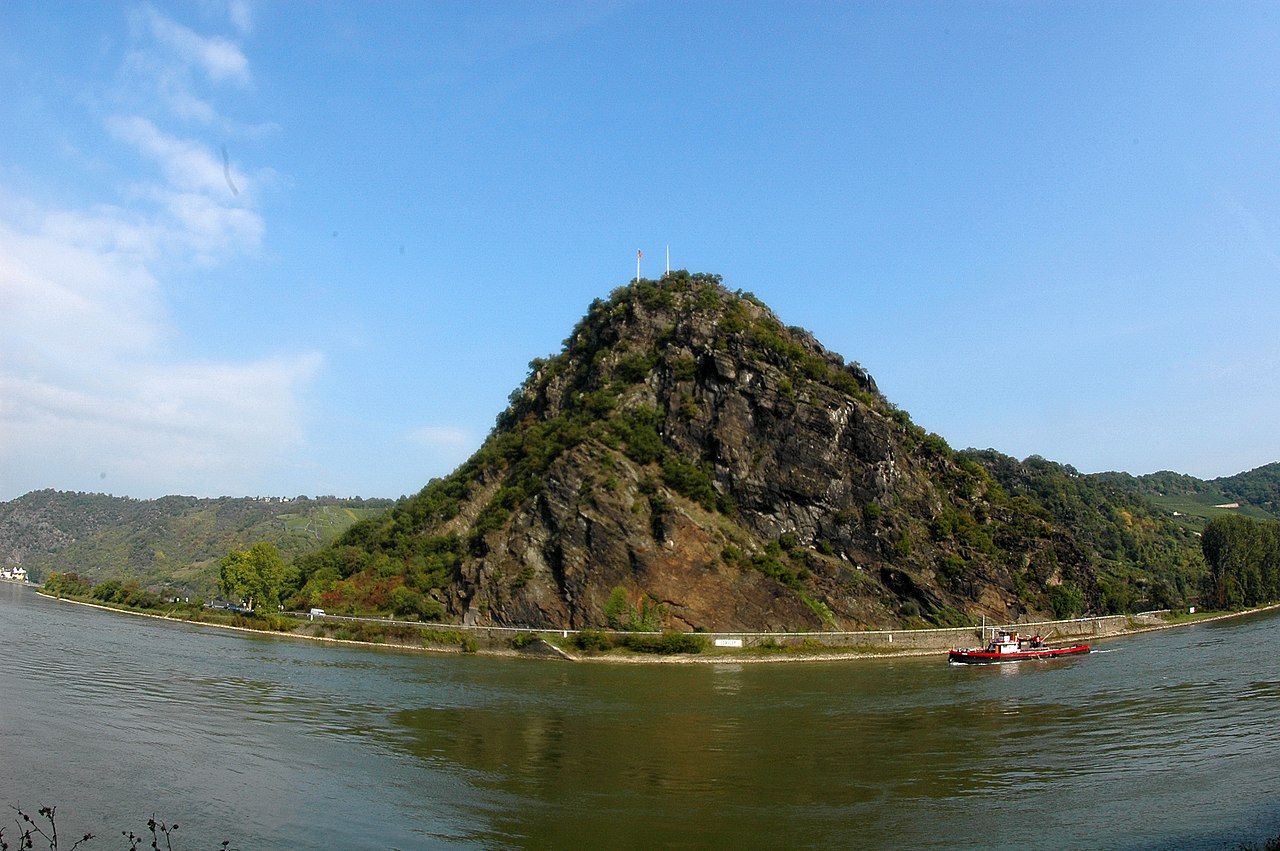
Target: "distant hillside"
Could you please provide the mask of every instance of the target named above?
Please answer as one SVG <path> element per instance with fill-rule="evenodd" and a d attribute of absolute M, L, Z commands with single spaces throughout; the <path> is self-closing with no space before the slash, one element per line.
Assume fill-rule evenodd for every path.
<path fill-rule="evenodd" d="M 1280 462 L 1275 462 L 1246 472 L 1213 480 L 1224 493 L 1233 498 L 1243 502 L 1247 502 L 1264 510 L 1274 517 L 1280 518 Z"/>
<path fill-rule="evenodd" d="M 1146 496 L 1134 478 L 1123 474 L 1081 474 L 1070 466 L 1033 456 L 1020 461 L 991 450 L 968 450 L 959 455 L 979 461 L 1012 497 L 1029 499 L 1053 517 L 1086 550 L 1097 567 L 1099 597 L 1096 612 L 1125 612 L 1176 606 L 1196 598 L 1203 575 L 1203 560 L 1197 535 L 1169 511 Z"/>
<path fill-rule="evenodd" d="M 391 500 L 345 500 L 329 497 L 315 499 L 239 498 L 198 499 L 194 497 L 170 496 L 150 501 L 95 494 L 41 490 L 0 504 L 0 564 L 24 566 L 37 581 L 51 571 L 74 571 L 98 581 L 109 579 L 135 579 L 146 586 L 179 594 L 211 595 L 216 586 L 218 560 L 232 548 L 244 548 L 259 540 L 272 542 L 288 557 L 295 557 L 323 546 L 355 522 L 389 507 Z"/>
<path fill-rule="evenodd" d="M 1136 477 L 1123 473 L 1106 473 L 1096 475 L 1114 486 L 1140 494 L 1169 515 L 1176 515 L 1181 524 L 1201 531 L 1209 519 L 1229 514 L 1239 514 L 1261 520 L 1280 520 L 1280 463 L 1271 463 L 1247 472 L 1211 480 L 1202 480 L 1188 475 L 1166 471 Z"/>
<path fill-rule="evenodd" d="M 1018 462 L 995 453 L 957 453 L 886 399 L 866 371 L 828 351 L 803 329 L 786 326 L 753 295 L 725 290 L 718 277 L 677 272 L 656 281 L 639 281 L 593 303 L 554 358 L 533 360 L 528 377 L 480 450 L 459 469 L 384 514 L 352 526 L 333 546 L 301 558 L 296 604 L 506 625 L 696 629 L 808 630 L 971 622 L 981 615 L 1000 621 L 1180 604 L 1194 594 L 1204 567 L 1195 535 L 1169 520 L 1141 494 L 1039 459 Z"/>

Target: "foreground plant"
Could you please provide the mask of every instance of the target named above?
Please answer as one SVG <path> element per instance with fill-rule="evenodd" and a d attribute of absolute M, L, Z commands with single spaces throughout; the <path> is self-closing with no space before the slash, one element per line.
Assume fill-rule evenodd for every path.
<path fill-rule="evenodd" d="M 55 818 L 56 807 L 44 806 L 38 809 L 37 818 L 33 818 L 18 805 L 14 805 L 15 820 L 19 833 L 14 846 L 5 837 L 5 828 L 0 827 L 0 851 L 33 851 L 47 843 L 49 851 L 62 851 Z M 180 828 L 177 823 L 170 825 L 152 816 L 147 823 L 148 834 L 136 834 L 132 831 L 121 831 L 121 835 L 128 841 L 128 851 L 137 851 L 141 848 L 149 848 L 153 851 L 176 851 L 173 842 L 174 833 Z M 73 851 L 96 837 L 93 833 L 86 833 L 71 845 L 67 851 Z M 232 851 L 229 840 L 224 840 L 218 847 L 219 851 Z M 38 819 L 43 819 L 47 826 L 42 825 Z"/>
<path fill-rule="evenodd" d="M 48 842 L 49 851 L 56 851 L 60 848 L 55 816 L 56 807 L 44 806 L 39 808 L 38 816 L 46 821 L 48 826 L 47 830 L 37 821 L 19 807 L 14 805 L 15 819 L 19 831 L 17 851 L 36 848 L 35 841 Z M 92 833 L 87 833 L 70 847 L 71 851 L 94 838 Z M 0 827 L 0 851 L 7 851 L 11 847 L 4 837 L 4 829 Z"/>

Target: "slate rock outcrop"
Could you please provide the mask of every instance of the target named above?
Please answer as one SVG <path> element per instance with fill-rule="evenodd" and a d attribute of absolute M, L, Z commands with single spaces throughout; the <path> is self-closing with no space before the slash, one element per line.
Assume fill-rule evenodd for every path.
<path fill-rule="evenodd" d="M 980 613 L 1002 621 L 1049 613 L 1049 589 L 1068 582 L 1088 599 L 1097 595 L 1090 556 L 1046 512 L 1027 500 L 1010 500 L 979 464 L 961 457 L 887 400 L 864 369 L 827 350 L 807 331 L 786 326 L 750 293 L 730 292 L 717 276 L 675 272 L 658 281 L 640 280 L 594 302 L 555 357 L 535 360 L 485 444 L 465 465 L 380 518 L 355 526 L 338 545 L 377 558 L 384 575 L 404 564 L 403 585 L 432 599 L 442 617 L 470 623 L 549 628 L 625 626 L 685 630 L 824 630 L 972 622 Z M 351 555 L 354 575 L 375 570 Z"/>

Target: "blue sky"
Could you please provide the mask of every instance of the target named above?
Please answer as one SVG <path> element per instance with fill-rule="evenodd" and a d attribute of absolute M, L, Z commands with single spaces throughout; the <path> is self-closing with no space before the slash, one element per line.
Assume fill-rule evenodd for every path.
<path fill-rule="evenodd" d="M 401 496 L 448 472 L 478 447 L 533 357 L 554 354 L 589 302 L 632 278 L 637 248 L 655 278 L 669 243 L 673 267 L 717 273 L 871 372 L 889 398 L 954 445 L 1045 456 L 1087 471 L 1172 469 L 1211 479 L 1279 460 L 1275 436 L 1280 410 L 1280 6 L 1268 3 L 314 3 L 9 3 L 0 4 L 0 500 L 45 487 L 151 497 L 168 494 Z"/>

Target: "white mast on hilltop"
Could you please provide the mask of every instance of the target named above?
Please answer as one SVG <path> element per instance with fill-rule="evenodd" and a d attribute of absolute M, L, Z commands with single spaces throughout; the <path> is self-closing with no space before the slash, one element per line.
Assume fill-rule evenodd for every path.
<path fill-rule="evenodd" d="M 636 279 L 637 283 L 641 280 L 641 265 L 642 251 L 638 249 L 636 254 L 637 264 L 637 268 Z"/>

